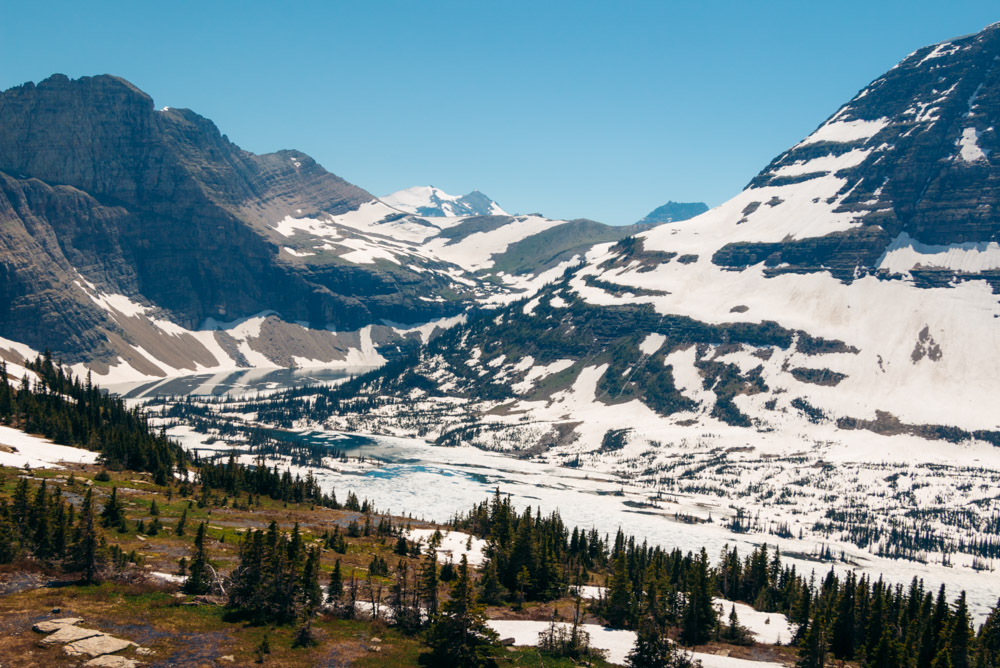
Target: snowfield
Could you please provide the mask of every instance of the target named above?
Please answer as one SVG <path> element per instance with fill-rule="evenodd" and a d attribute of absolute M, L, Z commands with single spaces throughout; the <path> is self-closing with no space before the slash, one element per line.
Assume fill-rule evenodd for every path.
<path fill-rule="evenodd" d="M 461 561 L 463 554 L 467 559 L 469 566 L 480 567 L 486 560 L 484 552 L 486 545 L 486 541 L 459 531 L 444 531 L 442 535 L 441 543 L 436 549 L 437 558 L 439 562 L 446 562 L 450 561 L 457 565 Z M 405 537 L 409 540 L 422 543 L 425 550 L 435 530 L 431 529 L 411 529 Z"/>
<path fill-rule="evenodd" d="M 7 426 L 0 426 L 0 465 L 13 467 L 44 468 L 62 469 L 61 463 L 81 463 L 92 464 L 97 461 L 98 453 L 78 448 L 55 444 L 47 439 L 31 435 Z"/>
<path fill-rule="evenodd" d="M 606 652 L 606 657 L 609 662 L 621 665 L 625 663 L 627 655 L 635 645 L 636 635 L 634 631 L 612 629 L 594 624 L 581 624 L 580 627 L 589 635 L 591 646 Z M 539 642 L 539 634 L 548 630 L 551 623 L 543 621 L 519 620 L 489 620 L 488 625 L 500 635 L 501 639 L 513 638 L 515 646 L 537 646 Z M 780 668 L 782 664 L 770 662 L 755 661 L 694 651 L 692 655 L 694 659 L 702 662 L 703 668 Z M 559 622 L 556 626 L 567 629 L 571 628 L 571 623 Z"/>

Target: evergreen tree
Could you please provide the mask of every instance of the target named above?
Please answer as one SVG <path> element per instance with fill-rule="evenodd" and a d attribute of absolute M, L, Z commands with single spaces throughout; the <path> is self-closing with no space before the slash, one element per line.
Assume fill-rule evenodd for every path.
<path fill-rule="evenodd" d="M 187 518 L 187 508 L 185 507 L 179 520 L 176 526 L 174 531 L 175 535 L 180 536 L 184 535 Z"/>
<path fill-rule="evenodd" d="M 976 639 L 976 668 L 989 668 L 1000 666 L 1000 598 L 980 629 Z"/>
<path fill-rule="evenodd" d="M 691 668 L 702 664 L 693 660 L 692 655 L 682 650 L 672 642 L 657 622 L 652 617 L 646 616 L 640 624 L 635 645 L 626 657 L 626 665 L 632 668 Z"/>
<path fill-rule="evenodd" d="M 205 540 L 206 522 L 201 522 L 198 527 L 194 541 L 195 553 L 188 566 L 188 576 L 182 587 L 185 593 L 192 594 L 207 594 L 211 589 L 211 582 L 205 546 Z"/>
<path fill-rule="evenodd" d="M 78 518 L 78 526 L 76 530 L 71 553 L 70 568 L 81 571 L 83 581 L 88 584 L 97 582 L 99 563 L 99 545 L 94 516 L 92 489 L 88 488 L 83 500 Z"/>
<path fill-rule="evenodd" d="M 117 488 L 113 487 L 111 495 L 101 512 L 102 524 L 105 527 L 117 527 L 122 525 L 124 521 L 124 512 L 122 503 L 117 499 Z"/>
<path fill-rule="evenodd" d="M 491 559 L 485 565 L 480 583 L 480 600 L 487 605 L 496 605 L 502 602 L 505 595 L 504 589 L 498 578 L 495 562 Z"/>
<path fill-rule="evenodd" d="M 458 570 L 458 575 L 452 587 L 449 600 L 443 604 L 441 613 L 429 629 L 427 641 L 431 648 L 432 665 L 451 666 L 458 668 L 477 668 L 497 665 L 495 656 L 499 646 L 497 633 L 487 625 L 483 607 L 477 603 L 474 588 L 470 579 L 467 559 L 464 552 Z"/>
<path fill-rule="evenodd" d="M 327 602 L 333 604 L 339 604 L 343 591 L 343 582 L 341 570 L 341 562 L 339 558 L 336 561 L 327 586 L 326 597 Z"/>
<path fill-rule="evenodd" d="M 436 616 L 438 611 L 438 587 L 439 583 L 436 556 L 436 551 L 433 547 L 429 547 L 426 553 L 424 566 L 422 568 L 420 578 L 420 593 L 426 605 L 428 617 L 432 621 Z"/>
<path fill-rule="evenodd" d="M 795 668 L 824 668 L 825 664 L 825 645 L 823 635 L 823 627 L 822 620 L 817 617 L 810 622 L 803 637 L 803 642 Z"/>
<path fill-rule="evenodd" d="M 871 657 L 866 664 L 869 668 L 898 668 L 900 665 L 898 647 L 893 631 L 889 625 L 884 625 L 881 637 L 871 653 Z"/>
<path fill-rule="evenodd" d="M 323 601 L 323 594 L 319 579 L 320 571 L 320 553 L 318 547 L 314 547 L 309 550 L 302 572 L 300 588 L 301 592 L 300 596 L 302 615 L 307 618 L 313 617 Z"/>
<path fill-rule="evenodd" d="M 688 574 L 688 588 L 685 607 L 682 618 L 681 639 L 684 644 L 691 646 L 705 643 L 712 637 L 712 633 L 717 623 L 716 611 L 712 603 L 712 590 L 708 566 L 708 555 L 703 547 L 697 558 L 692 561 Z"/>
<path fill-rule="evenodd" d="M 728 625 L 720 638 L 725 642 L 737 645 L 750 645 L 754 644 L 753 636 L 747 628 L 741 625 L 736 611 L 735 604 L 732 604 L 731 610 L 728 621 Z"/>
<path fill-rule="evenodd" d="M 970 652 L 973 636 L 966 598 L 966 592 L 962 591 L 958 599 L 947 631 L 948 635 L 947 643 L 951 652 L 950 660 L 952 668 L 970 668 Z"/>
<path fill-rule="evenodd" d="M 830 649 L 835 658 L 842 660 L 851 660 L 854 655 L 854 639 L 855 629 L 854 606 L 854 589 L 853 574 L 849 574 L 847 581 L 841 589 L 836 605 L 832 627 L 830 631 Z"/>
<path fill-rule="evenodd" d="M 615 559 L 612 572 L 610 576 L 606 591 L 606 599 L 603 606 L 603 616 L 609 625 L 614 628 L 624 628 L 630 625 L 632 618 L 631 578 L 628 569 L 625 551 L 621 550 Z"/>

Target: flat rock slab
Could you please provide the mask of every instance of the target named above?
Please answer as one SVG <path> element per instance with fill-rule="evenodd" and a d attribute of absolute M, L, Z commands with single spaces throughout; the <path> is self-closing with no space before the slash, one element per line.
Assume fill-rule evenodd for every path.
<path fill-rule="evenodd" d="M 88 667 L 111 668 L 134 668 L 139 665 L 139 662 L 129 658 L 113 655 L 104 655 L 92 659 L 84 663 L 83 666 Z"/>
<path fill-rule="evenodd" d="M 77 656 L 88 655 L 94 657 L 117 652 L 133 645 L 133 642 L 114 637 L 109 635 L 101 634 L 101 635 L 79 640 L 66 645 L 63 652 L 71 656 Z"/>
<path fill-rule="evenodd" d="M 59 618 L 61 619 L 56 619 L 39 622 L 33 626 L 33 630 L 40 633 L 51 633 L 57 631 L 64 626 L 72 626 L 82 621 L 82 618 Z"/>
<path fill-rule="evenodd" d="M 70 625 L 62 625 L 57 630 L 41 640 L 41 644 L 49 645 L 52 644 L 61 644 L 84 640 L 92 637 L 104 635 L 101 631 Z"/>

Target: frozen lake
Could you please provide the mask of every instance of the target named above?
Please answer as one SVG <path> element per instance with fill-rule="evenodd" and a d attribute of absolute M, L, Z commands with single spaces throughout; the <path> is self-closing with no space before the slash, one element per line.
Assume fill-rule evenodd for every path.
<path fill-rule="evenodd" d="M 922 578 L 926 586 L 935 590 L 944 581 L 953 599 L 964 588 L 976 618 L 981 621 L 1000 596 L 1000 579 L 993 573 L 881 558 L 847 544 L 780 538 L 773 535 L 731 533 L 724 524 L 732 512 L 723 499 L 714 504 L 680 494 L 665 493 L 657 500 L 655 490 L 639 487 L 612 474 L 564 467 L 487 452 L 470 447 L 436 447 L 420 440 L 307 430 L 297 435 L 303 440 L 379 459 L 379 465 L 344 464 L 330 457 L 325 468 L 311 470 L 325 488 L 335 489 L 340 500 L 350 491 L 373 500 L 380 510 L 441 523 L 487 498 L 496 489 L 511 497 L 517 507 L 540 507 L 544 514 L 558 510 L 567 526 L 598 530 L 613 537 L 619 526 L 625 533 L 664 547 L 695 551 L 704 546 L 714 561 L 724 545 L 736 545 L 744 556 L 761 543 L 779 546 L 787 562 L 794 563 L 800 572 L 825 574 L 832 566 L 810 556 L 826 545 L 839 557 L 842 549 L 851 565 L 834 564 L 838 570 L 850 567 L 887 580 L 907 584 L 915 577 Z M 198 447 L 188 439 L 187 447 Z"/>
<path fill-rule="evenodd" d="M 376 459 L 378 465 L 341 462 L 332 455 L 311 472 L 326 489 L 334 489 L 342 501 L 349 490 L 374 501 L 379 510 L 442 523 L 491 496 L 497 488 L 519 508 L 539 506 L 544 514 L 558 510 L 568 527 L 593 528 L 612 537 L 618 529 L 663 548 L 696 551 L 704 546 L 714 561 L 724 545 L 736 545 L 744 556 L 762 542 L 780 547 L 786 562 L 794 563 L 799 572 L 823 574 L 833 567 L 841 570 L 848 568 L 907 585 L 914 577 L 923 578 L 926 587 L 935 590 L 943 581 L 948 587 L 951 600 L 964 588 L 975 618 L 981 621 L 1000 596 L 1000 580 L 995 573 L 877 557 L 850 544 L 730 532 L 725 524 L 734 515 L 727 499 L 668 492 L 658 495 L 656 490 L 607 472 L 558 466 L 537 460 L 519 459 L 470 447 L 437 447 L 418 439 L 312 430 L 285 432 L 282 436 Z M 110 388 L 130 399 L 158 396 L 249 394 L 313 384 L 332 384 L 370 369 L 289 369 L 192 376 Z M 189 449 L 208 451 L 229 450 L 226 445 L 183 426 L 174 427 L 168 432 Z M 838 557 L 843 553 L 848 562 L 826 563 L 812 557 L 825 547 Z M 241 457 L 243 463 L 254 464 L 255 456 Z M 304 476 L 306 468 L 292 468 Z"/>

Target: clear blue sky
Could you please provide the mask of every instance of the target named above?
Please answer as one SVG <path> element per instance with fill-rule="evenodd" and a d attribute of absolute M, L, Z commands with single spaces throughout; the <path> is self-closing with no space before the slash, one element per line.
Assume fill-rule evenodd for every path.
<path fill-rule="evenodd" d="M 628 224 L 669 199 L 718 204 L 739 191 L 771 158 L 810 132 L 865 85 L 919 46 L 977 31 L 1000 18 L 997 2 L 838 1 L 834 2 L 638 2 L 476 1 L 334 2 L 47 2 L 6 4 L 0 24 L 0 89 L 40 80 L 57 71 L 74 77 L 103 73 L 122 75 L 150 94 L 158 106 L 188 107 L 210 118 L 236 143 L 256 153 L 294 147 L 311 155 L 331 171 L 379 196 L 412 185 L 433 184 L 457 195 L 478 187 L 510 211 Z"/>

